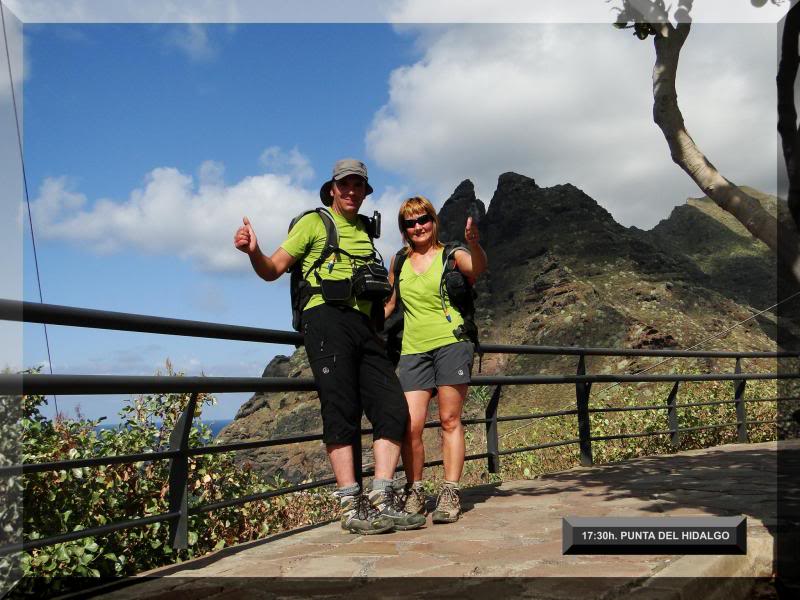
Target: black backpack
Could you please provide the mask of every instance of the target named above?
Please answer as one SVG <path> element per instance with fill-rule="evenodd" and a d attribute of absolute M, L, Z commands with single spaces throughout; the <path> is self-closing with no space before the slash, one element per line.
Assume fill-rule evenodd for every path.
<path fill-rule="evenodd" d="M 468 250 L 458 242 L 444 243 L 444 249 L 442 253 L 443 269 L 439 290 L 444 305 L 445 294 L 453 307 L 458 310 L 464 321 L 464 325 L 455 329 L 453 333 L 459 339 L 471 341 L 478 350 L 479 344 L 478 330 L 475 321 L 475 308 L 474 301 L 476 297 L 476 293 L 467 279 L 457 268 L 455 258 L 455 250 Z M 387 352 L 395 364 L 399 361 L 404 325 L 404 310 L 399 285 L 400 272 L 407 257 L 406 250 L 402 249 L 396 253 L 393 264 L 394 286 L 396 297 L 395 310 L 386 321 L 384 329 L 386 334 Z"/>
<path fill-rule="evenodd" d="M 315 209 L 305 211 L 294 218 L 290 223 L 288 231 L 291 231 L 295 224 L 306 215 L 313 213 L 318 214 L 324 225 L 326 233 L 326 244 L 320 256 L 304 274 L 302 270 L 302 257 L 298 257 L 295 263 L 290 268 L 290 294 L 292 310 L 292 326 L 297 332 L 301 331 L 301 321 L 303 309 L 313 295 L 320 292 L 320 288 L 312 285 L 306 278 L 313 271 L 318 270 L 330 255 L 336 253 L 342 253 L 351 257 L 364 260 L 373 259 L 377 255 L 374 244 L 374 239 L 380 237 L 380 215 L 376 212 L 373 218 L 358 214 L 364 224 L 374 251 L 371 255 L 362 257 L 354 257 L 345 251 L 339 248 L 339 236 L 333 217 L 326 208 L 320 207 Z M 380 306 L 380 325 L 382 326 L 383 307 Z M 377 318 L 377 311 L 373 305 L 373 320 Z"/>

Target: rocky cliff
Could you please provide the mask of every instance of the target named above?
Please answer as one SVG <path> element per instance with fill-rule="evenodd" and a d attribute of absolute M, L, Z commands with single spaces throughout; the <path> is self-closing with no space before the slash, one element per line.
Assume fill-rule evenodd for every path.
<path fill-rule="evenodd" d="M 568 183 L 543 189 L 531 178 L 514 173 L 503 173 L 487 210 L 468 179 L 461 183 L 440 210 L 442 240 L 463 239 L 464 224 L 471 207 L 479 216 L 479 224 L 491 271 L 478 283 L 477 318 L 484 342 L 561 346 L 687 348 L 702 342 L 702 349 L 769 349 L 775 346 L 776 317 L 774 311 L 752 316 L 776 302 L 776 264 L 769 250 L 708 199 L 690 199 L 649 232 L 621 226 L 585 192 Z M 322 430 L 315 393 L 257 394 L 241 407 L 236 419 L 218 435 L 221 440 L 270 439 Z M 239 453 L 268 474 L 278 473 L 292 481 L 330 475 L 323 447 L 317 442 Z M 574 386 L 519 386 L 503 389 L 501 411 L 510 414 L 526 409 L 567 406 L 574 401 Z M 484 373 L 571 373 L 576 369 L 574 357 L 486 355 L 482 363 Z M 275 357 L 263 374 L 302 377 L 312 376 L 302 347 L 290 357 Z M 586 363 L 590 372 L 633 372 L 652 362 L 594 357 Z M 436 431 L 428 431 L 427 445 L 436 456 Z M 769 210 L 776 210 L 775 198 L 759 196 Z M 478 414 L 480 406 L 467 406 L 467 413 Z"/>

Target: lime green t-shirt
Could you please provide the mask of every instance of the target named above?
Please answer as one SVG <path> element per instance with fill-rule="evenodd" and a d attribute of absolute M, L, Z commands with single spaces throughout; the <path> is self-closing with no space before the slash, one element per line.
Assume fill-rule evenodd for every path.
<path fill-rule="evenodd" d="M 323 217 L 315 213 L 310 213 L 299 220 L 291 230 L 281 247 L 292 256 L 296 258 L 302 257 L 302 274 L 306 273 L 321 254 L 325 247 L 327 238 Z M 339 236 L 339 248 L 354 256 L 368 256 L 374 251 L 363 220 L 357 216 L 352 222 L 332 210 L 327 212 L 333 216 Z M 330 255 L 316 272 L 322 279 L 341 280 L 352 277 L 353 269 L 361 264 L 342 253 L 336 253 Z M 358 300 L 353 297 L 346 304 L 368 315 L 370 314 L 371 302 Z M 307 310 L 325 303 L 320 293 L 313 295 L 303 310 Z M 315 288 L 319 285 L 315 276 L 315 271 L 311 271 L 306 278 Z"/>
<path fill-rule="evenodd" d="M 429 268 L 422 275 L 415 272 L 408 257 L 404 262 L 399 275 L 399 287 L 404 309 L 404 328 L 401 351 L 402 355 L 422 353 L 460 341 L 452 331 L 464 323 L 461 314 L 451 306 L 445 292 L 445 305 L 452 321 L 447 321 L 447 315 L 443 309 L 440 291 L 440 285 L 443 269 L 441 249 L 434 257 Z"/>

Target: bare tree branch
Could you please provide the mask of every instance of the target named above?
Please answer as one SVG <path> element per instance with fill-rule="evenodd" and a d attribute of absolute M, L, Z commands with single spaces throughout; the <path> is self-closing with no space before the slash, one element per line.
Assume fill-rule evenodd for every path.
<path fill-rule="evenodd" d="M 653 71 L 654 120 L 665 136 L 673 161 L 687 173 L 703 192 L 718 205 L 738 219 L 751 234 L 766 244 L 777 256 L 779 264 L 794 280 L 800 283 L 800 238 L 796 229 L 781 222 L 765 210 L 760 203 L 722 175 L 699 149 L 687 131 L 678 103 L 675 84 L 680 52 L 690 32 L 691 22 L 688 12 L 692 4 L 690 0 L 683 0 L 678 7 L 682 14 L 676 26 L 662 19 L 665 12 L 662 0 L 626 0 L 624 10 L 638 22 L 646 22 L 649 17 L 657 20 L 651 24 L 655 38 L 656 59 Z"/>

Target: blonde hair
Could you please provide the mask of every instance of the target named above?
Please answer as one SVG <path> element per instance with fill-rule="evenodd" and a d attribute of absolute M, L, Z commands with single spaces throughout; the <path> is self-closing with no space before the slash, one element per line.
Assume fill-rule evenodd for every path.
<path fill-rule="evenodd" d="M 425 213 L 431 216 L 433 225 L 432 231 L 433 247 L 438 249 L 444 245 L 439 241 L 438 230 L 440 225 L 438 217 L 432 204 L 426 197 L 419 195 L 407 199 L 401 204 L 398 215 L 398 224 L 403 241 L 404 240 L 406 255 L 413 249 L 413 245 L 409 237 L 403 221 L 415 214 Z"/>

